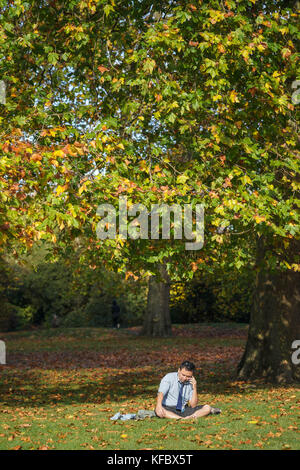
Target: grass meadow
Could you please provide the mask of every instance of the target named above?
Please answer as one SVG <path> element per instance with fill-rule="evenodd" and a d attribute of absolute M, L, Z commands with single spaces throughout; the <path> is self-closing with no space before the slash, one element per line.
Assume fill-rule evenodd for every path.
<path fill-rule="evenodd" d="M 6 365 L 0 365 L 0 450 L 81 450 L 142 450 L 264 449 L 289 450 L 299 449 L 299 386 L 281 386 L 256 382 L 249 383 L 236 380 L 236 368 L 242 354 L 247 336 L 247 324 L 216 324 L 174 325 L 172 338 L 146 338 L 138 335 L 138 327 L 118 330 L 107 328 L 40 329 L 0 334 L 0 339 L 6 343 Z M 196 420 L 162 420 L 158 418 L 148 418 L 137 421 L 110 421 L 111 417 L 118 411 L 123 414 L 136 412 L 141 409 L 154 410 L 157 390 L 161 378 L 168 372 L 176 371 L 180 363 L 187 358 L 196 364 L 199 403 L 221 408 L 222 415 L 212 415 Z"/>

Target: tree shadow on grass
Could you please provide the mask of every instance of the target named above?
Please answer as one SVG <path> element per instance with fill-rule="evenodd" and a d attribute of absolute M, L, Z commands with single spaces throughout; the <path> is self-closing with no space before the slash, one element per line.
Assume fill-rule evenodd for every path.
<path fill-rule="evenodd" d="M 98 404 L 118 403 L 131 400 L 136 400 L 154 398 L 156 393 L 151 391 L 157 384 L 157 378 L 149 371 L 137 370 L 123 372 L 113 369 L 93 370 L 57 370 L 53 371 L 49 370 L 45 371 L 28 369 L 27 370 L 11 369 L 2 375 L 1 386 L 2 405 L 17 407 L 35 407 L 51 405 Z"/>
<path fill-rule="evenodd" d="M 1 387 L 2 407 L 40 407 L 69 405 L 92 404 L 99 405 L 100 412 L 102 407 L 124 404 L 128 403 L 129 408 L 135 404 L 147 408 L 155 406 L 156 396 L 160 380 L 168 372 L 176 370 L 165 365 L 155 366 L 136 366 L 132 368 L 93 368 L 85 369 L 81 368 L 67 369 L 30 369 L 8 368 L 2 372 Z M 259 389 L 271 387 L 261 383 L 254 386 L 235 381 L 235 370 L 230 367 L 223 368 L 221 376 L 218 364 L 205 363 L 196 376 L 198 383 L 198 392 L 199 402 L 202 403 L 201 396 L 211 395 L 213 402 L 214 396 L 218 396 L 218 402 L 224 397 L 229 395 L 240 394 L 250 395 L 256 393 Z"/>

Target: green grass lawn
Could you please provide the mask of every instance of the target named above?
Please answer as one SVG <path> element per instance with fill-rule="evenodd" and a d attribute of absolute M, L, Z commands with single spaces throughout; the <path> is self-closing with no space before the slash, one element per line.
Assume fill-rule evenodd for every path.
<path fill-rule="evenodd" d="M 0 449 L 105 449 L 109 450 L 126 449 L 180 450 L 225 449 L 299 449 L 299 387 L 266 385 L 258 382 L 250 384 L 236 380 L 235 371 L 246 341 L 247 326 L 240 324 L 201 324 L 197 325 L 175 325 L 173 337 L 161 339 L 140 337 L 136 328 L 116 330 L 105 328 L 85 328 L 38 330 L 0 334 L 0 339 L 5 340 L 7 351 L 7 364 L 0 367 Z M 179 363 L 186 359 L 193 360 L 197 367 L 196 377 L 198 384 L 199 404 L 207 403 L 222 409 L 222 414 L 194 420 L 177 421 L 148 418 L 142 421 L 110 421 L 111 417 L 118 411 L 122 413 L 133 413 L 141 409 L 154 409 L 157 390 L 160 380 L 166 373 L 177 370 Z"/>

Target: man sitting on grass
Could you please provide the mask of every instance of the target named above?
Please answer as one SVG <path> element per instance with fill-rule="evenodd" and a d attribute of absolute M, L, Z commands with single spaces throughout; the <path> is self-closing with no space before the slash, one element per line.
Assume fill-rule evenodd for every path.
<path fill-rule="evenodd" d="M 178 419 L 197 418 L 209 415 L 210 414 L 217 414 L 222 411 L 217 408 L 213 408 L 209 405 L 197 405 L 198 401 L 197 392 L 197 383 L 194 376 L 195 366 L 191 361 L 184 361 L 180 366 L 177 372 L 169 373 L 165 375 L 161 381 L 159 386 L 155 411 L 156 415 L 161 418 L 171 418 Z M 188 402 L 190 406 L 186 406 Z"/>

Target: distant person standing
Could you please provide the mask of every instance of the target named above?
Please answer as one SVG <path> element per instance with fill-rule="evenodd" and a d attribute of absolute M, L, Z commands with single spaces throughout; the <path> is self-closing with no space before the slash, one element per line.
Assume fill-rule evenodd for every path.
<path fill-rule="evenodd" d="M 58 314 L 53 314 L 52 319 L 52 327 L 55 328 L 59 327 L 60 323 L 60 320 L 58 316 L 56 315 Z"/>
<path fill-rule="evenodd" d="M 120 328 L 120 308 L 115 299 L 113 299 L 112 304 L 112 315 L 113 327 L 116 328 Z"/>

